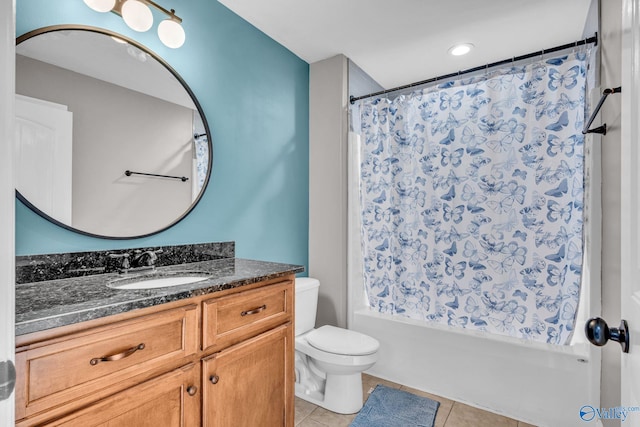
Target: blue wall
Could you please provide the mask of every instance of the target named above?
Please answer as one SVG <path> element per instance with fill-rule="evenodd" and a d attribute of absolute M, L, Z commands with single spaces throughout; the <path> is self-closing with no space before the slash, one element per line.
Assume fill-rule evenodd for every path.
<path fill-rule="evenodd" d="M 139 41 L 166 60 L 183 78 L 198 99 L 210 126 L 213 144 L 213 167 L 209 185 L 199 204 L 186 218 L 170 229 L 149 237 L 127 240 L 98 239 L 72 232 L 49 223 L 16 200 L 16 255 L 115 249 L 133 247 L 229 241 L 236 241 L 236 255 L 240 257 L 307 265 L 308 256 L 308 160 L 309 68 L 308 64 L 214 0 L 160 0 L 159 4 L 168 9 L 174 8 L 182 19 L 187 38 L 184 46 L 175 50 L 164 47 L 154 32 L 162 16 L 154 11 L 154 27 L 146 33 L 137 33 L 129 29 L 118 15 L 110 13 L 101 14 L 90 9 L 80 0 L 17 0 L 16 33 L 20 35 L 40 27 L 61 24 L 80 24 L 105 28 Z"/>

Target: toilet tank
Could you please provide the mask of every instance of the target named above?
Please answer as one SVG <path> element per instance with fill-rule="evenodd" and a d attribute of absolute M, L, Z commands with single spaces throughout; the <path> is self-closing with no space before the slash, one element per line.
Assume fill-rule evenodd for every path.
<path fill-rule="evenodd" d="M 302 277 L 295 279 L 295 335 L 297 336 L 314 328 L 315 326 L 317 306 L 319 286 L 319 280 L 311 278 Z"/>

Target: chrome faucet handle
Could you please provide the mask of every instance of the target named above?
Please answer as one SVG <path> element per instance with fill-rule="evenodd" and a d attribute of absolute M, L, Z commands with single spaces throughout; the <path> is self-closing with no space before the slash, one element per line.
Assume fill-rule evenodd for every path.
<path fill-rule="evenodd" d="M 122 270 L 126 270 L 130 268 L 130 262 L 129 257 L 130 259 L 130 254 L 125 252 L 123 253 L 110 253 L 108 254 L 109 258 L 113 258 L 115 259 L 122 258 L 122 262 L 121 267 Z"/>
<path fill-rule="evenodd" d="M 111 258 L 126 258 L 130 257 L 130 254 L 126 252 L 122 252 L 124 253 L 110 253 L 107 255 Z"/>
<path fill-rule="evenodd" d="M 155 255 L 158 254 L 163 253 L 163 249 L 151 250 L 152 249 L 147 250 L 137 249 L 135 251 L 134 249 L 134 254 L 138 255 L 147 254 L 151 254 Z"/>

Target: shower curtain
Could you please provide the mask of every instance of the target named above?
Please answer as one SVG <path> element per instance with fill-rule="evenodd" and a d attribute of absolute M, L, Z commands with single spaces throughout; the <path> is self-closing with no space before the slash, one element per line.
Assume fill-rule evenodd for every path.
<path fill-rule="evenodd" d="M 204 134 L 197 135 L 194 133 L 193 147 L 192 174 L 194 178 L 192 182 L 192 200 L 196 200 L 199 195 L 206 179 L 209 159 L 208 136 Z"/>
<path fill-rule="evenodd" d="M 362 100 L 351 107 L 352 128 L 360 145 L 360 215 L 364 284 L 371 310 L 447 325 L 556 344 L 567 344 L 573 330 L 580 291 L 583 246 L 584 138 L 581 132 L 585 115 L 587 50 L 538 61 L 524 66 L 513 66 L 402 95 L 392 100 L 384 98 Z"/>

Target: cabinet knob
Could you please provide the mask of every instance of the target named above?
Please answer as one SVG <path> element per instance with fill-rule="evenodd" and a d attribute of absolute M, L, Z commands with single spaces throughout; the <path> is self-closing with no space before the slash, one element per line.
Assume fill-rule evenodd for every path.
<path fill-rule="evenodd" d="M 212 384 L 217 384 L 219 380 L 219 378 L 218 376 L 214 374 L 215 375 L 211 375 L 209 379 Z"/>
<path fill-rule="evenodd" d="M 190 396 L 194 396 L 197 392 L 197 387 L 192 385 L 186 389 L 186 390 L 189 395 Z"/>

